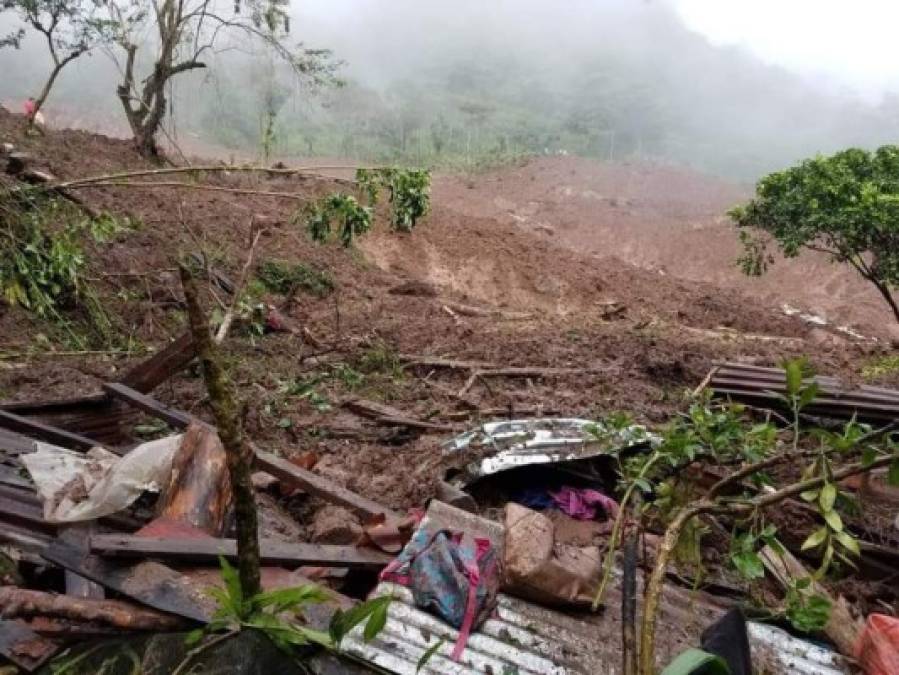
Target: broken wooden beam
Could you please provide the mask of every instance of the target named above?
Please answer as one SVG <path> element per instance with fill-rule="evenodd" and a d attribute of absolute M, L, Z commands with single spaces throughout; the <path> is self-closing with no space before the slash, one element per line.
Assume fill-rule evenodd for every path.
<path fill-rule="evenodd" d="M 115 563 L 94 555 L 86 555 L 71 545 L 56 540 L 41 553 L 42 557 L 53 564 L 76 573 L 100 584 L 106 588 L 133 599 L 155 609 L 177 615 L 193 621 L 205 623 L 210 620 L 216 609 L 216 603 L 203 589 L 196 586 L 187 577 L 160 563 L 149 561 L 132 564 Z"/>
<path fill-rule="evenodd" d="M 173 375 L 181 371 L 194 359 L 196 354 L 193 339 L 191 333 L 187 331 L 174 341 L 147 359 L 131 368 L 121 379 L 122 384 L 144 394 L 150 392 Z"/>
<path fill-rule="evenodd" d="M 0 409 L 0 426 L 54 444 L 71 449 L 88 450 L 101 444 L 87 437 L 32 419 Z"/>
<path fill-rule="evenodd" d="M 139 410 L 164 421 L 172 427 L 178 429 L 186 427 L 194 418 L 186 413 L 166 406 L 155 399 L 123 383 L 105 383 L 101 386 L 107 394 Z"/>
<path fill-rule="evenodd" d="M 34 672 L 55 655 L 61 648 L 61 644 L 53 640 L 41 636 L 29 628 L 14 621 L 0 620 L 0 654 L 20 668 L 27 672 Z"/>
<path fill-rule="evenodd" d="M 105 534 L 92 536 L 90 542 L 91 552 L 105 557 L 151 559 L 159 559 L 172 564 L 216 565 L 220 556 L 236 561 L 237 553 L 236 541 L 232 539 L 204 538 L 187 539 Z M 351 568 L 380 570 L 391 561 L 392 557 L 379 551 L 350 546 L 287 543 L 273 540 L 260 540 L 260 562 L 264 565 L 274 565 L 292 568 L 303 566 Z"/>
<path fill-rule="evenodd" d="M 0 615 L 6 618 L 45 616 L 84 622 L 96 622 L 125 630 L 144 631 L 162 631 L 177 630 L 184 627 L 184 621 L 173 615 L 142 607 L 124 601 L 87 598 L 80 598 L 9 586 L 0 586 Z"/>
<path fill-rule="evenodd" d="M 343 506 L 367 518 L 372 518 L 382 514 L 389 519 L 401 519 L 400 515 L 384 506 L 340 486 L 325 478 L 274 455 L 254 447 L 256 458 L 255 464 L 256 468 L 278 478 L 283 483 L 297 487 L 314 496 L 319 497 L 331 503 Z"/>
<path fill-rule="evenodd" d="M 168 482 L 162 488 L 157 504 L 157 515 L 161 518 L 184 522 L 212 536 L 218 536 L 223 533 L 232 495 L 226 454 L 217 433 L 208 426 L 195 420 L 189 425 L 173 458 Z"/>
<path fill-rule="evenodd" d="M 292 485 L 332 503 L 344 506 L 366 517 L 373 517 L 382 514 L 389 518 L 401 519 L 398 514 L 372 500 L 367 499 L 320 476 L 297 466 L 270 453 L 262 451 L 254 446 L 256 468 L 277 478 L 288 485 Z M 172 422 L 181 419 L 185 421 L 195 419 L 186 413 L 167 409 L 180 414 L 176 416 L 170 415 Z M 147 411 L 166 407 L 148 396 L 147 398 L 155 405 Z"/>

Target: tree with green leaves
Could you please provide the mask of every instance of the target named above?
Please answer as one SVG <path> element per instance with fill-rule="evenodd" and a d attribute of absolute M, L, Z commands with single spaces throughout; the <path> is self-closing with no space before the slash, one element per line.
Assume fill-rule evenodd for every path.
<path fill-rule="evenodd" d="M 785 257 L 792 258 L 807 250 L 828 254 L 834 262 L 849 264 L 864 278 L 875 286 L 899 322 L 899 305 L 893 291 L 899 286 L 899 146 L 888 145 L 871 152 L 860 149 L 849 149 L 828 157 L 808 159 L 789 169 L 768 175 L 758 182 L 755 199 L 729 212 L 739 228 L 744 250 L 739 262 L 744 272 L 756 276 L 764 273 L 773 260 L 767 248 L 772 239 Z"/>
<path fill-rule="evenodd" d="M 51 68 L 42 88 L 34 100 L 34 106 L 29 118 L 29 129 L 33 126 L 36 115 L 44 105 L 61 71 L 70 63 L 87 53 L 97 45 L 108 40 L 110 36 L 110 24 L 100 16 L 100 3 L 92 0 L 1 0 L 0 11 L 8 10 L 15 14 L 22 25 L 8 36 L 0 39 L 0 47 L 9 46 L 18 48 L 28 29 L 40 34 L 45 39 L 51 62 Z"/>
<path fill-rule="evenodd" d="M 144 156 L 156 157 L 159 153 L 155 135 L 161 130 L 168 104 L 168 89 L 173 78 L 183 73 L 206 68 L 204 58 L 223 46 L 227 39 L 242 42 L 255 42 L 269 50 L 307 84 L 317 86 L 339 83 L 336 72 L 340 64 L 332 59 L 331 51 L 290 44 L 289 0 L 237 0 L 231 15 L 225 15 L 212 0 L 137 0 L 111 0 L 107 4 L 111 22 L 115 25 L 115 42 L 124 54 L 124 59 L 119 65 L 123 76 L 116 92 L 132 131 L 138 151 Z M 139 52 L 142 46 L 153 50 L 152 66 L 146 76 L 139 76 Z M 148 32 L 155 33 L 153 42 L 146 46 L 143 36 Z"/>
<path fill-rule="evenodd" d="M 771 519 L 771 512 L 788 499 L 801 499 L 816 511 L 820 522 L 796 546 L 821 562 L 817 570 L 789 582 L 779 613 L 798 630 L 815 633 L 825 628 L 833 608 L 829 600 L 818 592 L 818 584 L 835 567 L 854 569 L 861 547 L 842 518 L 851 510 L 851 498 L 840 484 L 845 478 L 888 467 L 888 481 L 899 485 L 899 420 L 874 429 L 850 419 L 838 432 L 804 426 L 801 411 L 814 400 L 818 390 L 808 363 L 802 358 L 784 363 L 785 388 L 779 402 L 786 415 L 772 411 L 763 420 L 744 406 L 727 401 L 713 401 L 707 396 L 693 399 L 686 413 L 675 418 L 652 442 L 651 452 L 619 456 L 623 494 L 604 562 L 604 573 L 593 604 L 601 605 L 611 578 L 616 554 L 629 520 L 639 528 L 662 524 L 664 528 L 645 587 L 639 630 L 639 659 L 631 652 L 632 663 L 624 671 L 650 675 L 656 674 L 655 633 L 662 591 L 669 565 L 674 559 L 702 574 L 701 537 L 726 523 L 731 530 L 729 564 L 749 583 L 765 576 L 767 564 L 788 554 Z M 611 417 L 591 430 L 598 440 L 620 445 L 621 433 L 639 433 L 628 420 Z M 696 485 L 686 469 L 701 461 L 727 468 L 728 473 L 709 488 Z M 802 469 L 799 475 L 774 469 L 790 466 Z"/>

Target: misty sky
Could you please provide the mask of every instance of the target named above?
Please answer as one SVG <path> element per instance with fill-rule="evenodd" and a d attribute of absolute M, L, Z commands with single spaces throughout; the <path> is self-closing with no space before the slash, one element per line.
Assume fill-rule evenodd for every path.
<path fill-rule="evenodd" d="M 895 0 L 672 0 L 688 27 L 705 35 L 715 44 L 732 44 L 746 47 L 761 59 L 813 76 L 829 76 L 840 84 L 854 87 L 864 94 L 876 94 L 886 88 L 896 89 L 899 84 L 899 45 L 896 40 L 896 30 L 899 25 L 899 3 Z"/>
<path fill-rule="evenodd" d="M 674 6 L 688 27 L 704 35 L 713 43 L 744 47 L 764 61 L 781 66 L 837 87 L 847 87 L 867 96 L 875 96 L 887 89 L 899 90 L 899 45 L 895 39 L 899 18 L 899 0 L 631 0 L 636 5 L 645 2 L 666 2 Z M 379 0 L 307 0 L 295 6 L 302 15 L 336 29 L 342 25 L 351 24 L 359 9 L 377 6 Z M 508 19 L 512 21 L 517 14 L 514 6 L 499 0 L 488 0 L 482 11 L 487 15 L 496 15 L 497 6 L 506 5 Z M 453 15 L 461 13 L 450 3 L 432 3 L 432 14 L 442 6 L 446 9 L 449 29 L 453 24 Z M 604 0 L 588 2 L 565 0 L 573 5 L 592 4 L 599 8 L 608 3 Z M 547 0 L 546 9 L 566 13 L 559 3 Z"/>

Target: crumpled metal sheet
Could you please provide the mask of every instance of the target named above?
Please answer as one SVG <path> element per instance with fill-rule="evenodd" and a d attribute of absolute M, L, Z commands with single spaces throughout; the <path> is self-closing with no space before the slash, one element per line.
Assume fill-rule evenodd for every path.
<path fill-rule="evenodd" d="M 752 653 L 753 668 L 757 672 L 808 675 L 840 675 L 851 672 L 843 658 L 837 653 L 829 649 L 791 635 L 786 631 L 777 627 L 754 622 L 748 622 L 748 632 Z"/>
<path fill-rule="evenodd" d="M 531 465 L 548 464 L 589 459 L 620 450 L 653 443 L 658 439 L 639 424 L 617 429 L 600 421 L 575 418 L 539 418 L 492 422 L 446 441 L 442 447 L 446 454 L 472 449 L 481 451 L 483 457 L 467 466 L 452 482 L 457 485 L 464 485 L 480 478 L 507 470 Z"/>
<path fill-rule="evenodd" d="M 615 675 L 621 672 L 620 574 L 615 574 L 607 591 L 607 609 L 599 614 L 574 614 L 500 594 L 497 611 L 470 638 L 460 662 L 452 662 L 449 657 L 459 633 L 438 618 L 414 606 L 411 591 L 395 584 L 381 583 L 372 595 L 393 595 L 385 628 L 372 642 L 364 642 L 360 626 L 346 637 L 341 648 L 370 665 L 401 675 L 414 675 L 424 653 L 443 639 L 443 643 L 419 673 L 455 675 L 512 674 L 526 675 L 601 674 Z M 775 627 L 749 622 L 749 635 L 754 664 L 770 675 L 837 675 L 850 672 L 837 654 L 807 641 L 798 639 Z M 701 631 L 724 612 L 731 602 L 668 584 L 663 592 L 657 641 L 657 655 L 660 665 L 670 662 L 681 650 L 698 645 Z M 502 547 L 502 525 L 435 501 L 431 505 L 422 525 L 431 523 L 488 537 Z"/>

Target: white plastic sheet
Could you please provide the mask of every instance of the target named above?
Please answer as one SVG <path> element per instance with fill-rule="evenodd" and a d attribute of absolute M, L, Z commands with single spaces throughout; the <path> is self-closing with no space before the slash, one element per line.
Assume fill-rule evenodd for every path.
<path fill-rule="evenodd" d="M 106 516 L 124 509 L 132 503 L 145 491 L 157 491 L 168 480 L 174 455 L 180 445 L 183 435 L 179 434 L 141 444 L 122 458 L 101 448 L 94 448 L 83 454 L 43 442 L 35 442 L 36 452 L 23 455 L 22 459 L 36 486 L 43 503 L 45 520 L 58 523 L 90 520 Z"/>

